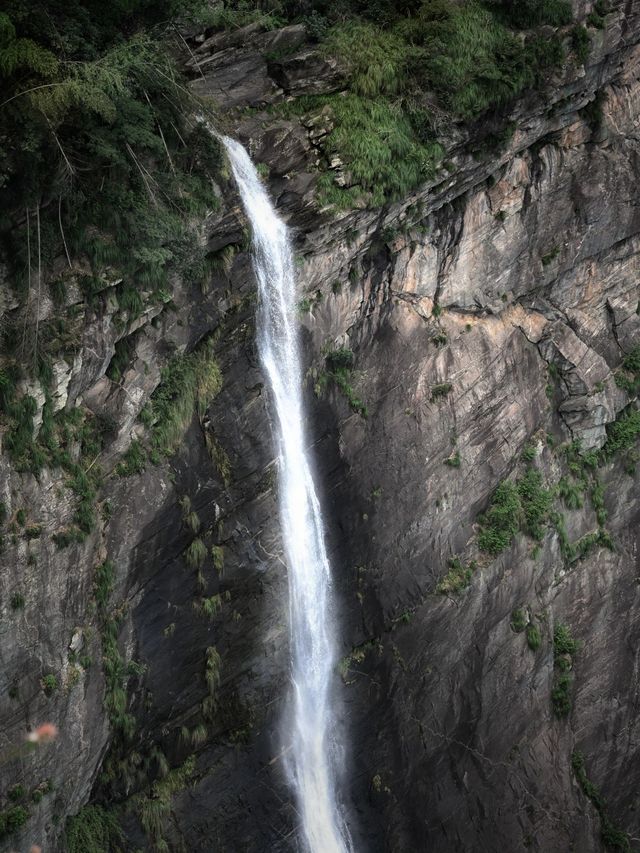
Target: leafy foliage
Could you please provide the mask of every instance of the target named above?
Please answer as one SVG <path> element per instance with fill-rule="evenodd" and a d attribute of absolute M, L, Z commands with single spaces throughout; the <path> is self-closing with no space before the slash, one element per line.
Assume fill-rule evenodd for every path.
<path fill-rule="evenodd" d="M 68 819 L 65 830 L 66 850 L 70 853 L 106 853 L 110 851 L 117 853 L 122 849 L 123 836 L 116 817 L 113 813 L 100 806 L 88 805 L 81 809 L 78 814 Z"/>
<path fill-rule="evenodd" d="M 151 428 L 153 446 L 160 452 L 169 454 L 175 451 L 195 412 L 202 418 L 207 407 L 222 387 L 222 377 L 214 354 L 213 340 L 209 339 L 204 341 L 192 352 L 186 355 L 174 357 L 162 371 L 160 384 L 151 397 L 145 419 Z"/>
<path fill-rule="evenodd" d="M 478 538 L 479 547 L 484 551 L 494 555 L 501 553 L 511 542 L 520 529 L 534 539 L 538 540 L 542 538 L 551 507 L 553 497 L 551 491 L 543 487 L 542 476 L 534 467 L 528 467 L 524 475 L 515 482 L 505 481 L 499 485 L 493 496 L 487 512 L 480 520 L 481 528 Z"/>
<path fill-rule="evenodd" d="M 449 562 L 449 570 L 445 576 L 439 581 L 436 587 L 436 591 L 440 594 L 447 595 L 454 595 L 464 590 L 470 585 L 476 564 L 473 562 L 465 566 L 458 557 L 454 557 Z"/>
<path fill-rule="evenodd" d="M 576 750 L 571 757 L 571 764 L 577 780 L 584 794 L 592 803 L 599 814 L 601 821 L 601 839 L 608 850 L 630 853 L 631 849 L 629 835 L 616 827 L 608 816 L 605 801 L 596 785 L 590 780 L 587 774 L 585 758 L 582 752 Z"/>
<path fill-rule="evenodd" d="M 527 89 L 542 85 L 550 69 L 564 61 L 561 35 L 530 32 L 524 40 L 513 28 L 547 25 L 563 26 L 571 21 L 571 6 L 567 0 L 540 0 L 456 3 L 449 0 L 392 3 L 384 0 L 369 3 L 352 0 L 337 8 L 330 4 L 313 2 L 279 4 L 291 15 L 302 10 L 314 13 L 313 26 L 325 54 L 337 57 L 348 72 L 347 94 L 301 98 L 280 108 L 285 111 L 317 113 L 329 109 L 335 126 L 322 144 L 328 162 L 337 156 L 345 165 L 339 186 L 328 169 L 319 177 L 319 198 L 324 204 L 346 207 L 364 203 L 377 206 L 434 177 L 443 154 L 437 138 L 437 128 L 444 118 L 469 121 L 507 105 Z"/>

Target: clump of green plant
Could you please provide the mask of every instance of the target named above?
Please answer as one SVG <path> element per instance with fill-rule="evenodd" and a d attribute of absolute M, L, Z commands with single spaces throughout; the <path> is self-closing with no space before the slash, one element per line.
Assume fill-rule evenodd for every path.
<path fill-rule="evenodd" d="M 171 814 L 172 799 L 175 794 L 185 789 L 192 780 L 196 770 L 195 757 L 190 755 L 181 766 L 168 771 L 164 777 L 156 780 L 153 784 L 148 794 L 139 794 L 134 797 L 132 803 L 138 814 L 145 833 L 147 837 L 157 850 L 168 849 L 164 836 L 164 827 L 165 821 Z"/>
<path fill-rule="evenodd" d="M 547 266 L 551 264 L 558 256 L 560 252 L 560 246 L 554 246 L 550 251 L 541 256 L 541 261 L 543 266 Z"/>
<path fill-rule="evenodd" d="M 454 454 L 444 460 L 444 464 L 454 468 L 459 468 L 461 464 L 461 459 L 459 451 L 456 450 Z"/>
<path fill-rule="evenodd" d="M 443 595 L 454 595 L 466 589 L 470 584 L 476 565 L 473 561 L 465 566 L 458 557 L 454 557 L 449 560 L 449 570 L 445 576 L 439 581 L 436 587 L 436 592 Z"/>
<path fill-rule="evenodd" d="M 520 633 L 525 630 L 528 623 L 528 618 L 526 612 L 522 609 L 515 609 L 511 615 L 510 626 L 515 633 Z"/>
<path fill-rule="evenodd" d="M 202 418 L 207 407 L 222 387 L 222 377 L 214 353 L 212 339 L 207 339 L 188 355 L 175 356 L 162 371 L 160 384 L 150 398 L 147 415 L 147 422 L 151 430 L 151 442 L 153 447 L 161 453 L 168 455 L 175 452 L 195 412 Z"/>
<path fill-rule="evenodd" d="M 352 10 L 358 14 L 328 15 L 335 24 L 322 30 L 321 51 L 338 58 L 348 73 L 347 93 L 299 98 L 278 108 L 283 112 L 317 114 L 323 110 L 331 112 L 333 127 L 321 144 L 327 163 L 340 162 L 339 175 L 326 168 L 317 178 L 320 203 L 344 208 L 363 203 L 376 206 L 388 202 L 434 176 L 445 153 L 438 142 L 436 115 L 445 112 L 457 119 L 473 120 L 512 101 L 526 89 L 541 84 L 549 68 L 564 61 L 563 40 L 556 34 L 529 33 L 525 40 L 512 30 L 524 20 L 532 27 L 551 22 L 558 27 L 570 21 L 570 4 L 564 0 L 544 0 L 544 7 L 533 7 L 533 0 L 527 3 L 527 14 L 507 3 L 466 2 L 462 4 L 429 0 L 410 9 L 383 1 L 371 8 L 362 3 Z M 433 109 L 433 94 L 438 102 Z"/>
<path fill-rule="evenodd" d="M 562 477 L 557 484 L 556 489 L 558 496 L 562 498 L 565 504 L 568 509 L 580 509 L 583 505 L 583 496 L 584 482 L 581 480 L 577 481 L 566 477 Z"/>
<path fill-rule="evenodd" d="M 624 853 L 631 853 L 630 840 L 628 834 L 616 827 L 608 816 L 605 801 L 596 785 L 588 778 L 585 759 L 583 753 L 579 751 L 574 751 L 571 757 L 571 764 L 577 780 L 584 794 L 592 803 L 598 812 L 601 823 L 601 838 L 607 849 Z"/>
<path fill-rule="evenodd" d="M 355 358 L 352 350 L 343 347 L 328 353 L 325 357 L 325 369 L 319 375 L 315 385 L 315 393 L 319 396 L 329 384 L 334 384 L 345 396 L 351 409 L 365 419 L 368 414 L 367 407 L 357 395 L 352 384 L 353 371 Z"/>
<path fill-rule="evenodd" d="M 10 601 L 11 608 L 15 611 L 24 609 L 25 605 L 25 597 L 21 593 L 17 592 L 12 594 Z"/>
<path fill-rule="evenodd" d="M 543 487 L 541 473 L 530 466 L 516 482 L 505 481 L 498 486 L 491 500 L 488 510 L 479 520 L 481 528 L 478 538 L 479 548 L 496 556 L 509 546 L 520 529 L 534 539 L 540 541 L 544 532 L 544 525 L 548 519 L 552 501 L 552 493 Z"/>
<path fill-rule="evenodd" d="M 215 695 L 216 689 L 220 681 L 222 661 L 220 655 L 215 647 L 208 647 L 206 651 L 205 662 L 205 680 L 209 692 L 211 696 Z"/>
<path fill-rule="evenodd" d="M 220 611 L 222 607 L 222 599 L 220 594 L 216 594 L 209 597 L 204 597 L 194 604 L 197 608 L 197 609 L 210 619 L 213 619 Z"/>
<path fill-rule="evenodd" d="M 80 810 L 77 815 L 68 818 L 65 828 L 64 837 L 68 853 L 104 853 L 108 850 L 119 850 L 123 842 L 123 835 L 115 814 L 101 806 L 87 805 Z"/>
<path fill-rule="evenodd" d="M 205 562 L 207 555 L 207 548 L 203 541 L 200 537 L 195 537 L 186 550 L 185 555 L 185 560 L 190 567 L 195 568 L 200 568 Z"/>
<path fill-rule="evenodd" d="M 517 488 L 513 482 L 505 481 L 498 486 L 493 496 L 487 512 L 481 517 L 480 522 L 482 528 L 478 537 L 478 543 L 481 550 L 496 555 L 502 552 L 511 542 L 520 528 L 520 514 L 521 506 Z"/>
<path fill-rule="evenodd" d="M 640 390 L 640 346 L 635 346 L 631 352 L 626 355 L 622 362 L 621 369 L 615 374 L 615 380 L 617 385 L 627 391 L 627 393 L 633 396 L 637 395 Z"/>
<path fill-rule="evenodd" d="M 42 689 L 46 696 L 50 696 L 59 689 L 59 683 L 57 677 L 53 674 L 47 674 L 41 679 L 41 683 Z"/>
<path fill-rule="evenodd" d="M 0 840 L 1 840 L 15 833 L 26 823 L 29 817 L 29 813 L 25 807 L 21 805 L 16 805 L 0 812 Z"/>
<path fill-rule="evenodd" d="M 145 471 L 147 463 L 147 454 L 142 444 L 137 440 L 133 440 L 121 460 L 116 467 L 116 473 L 121 477 L 127 477 L 141 474 Z"/>
<path fill-rule="evenodd" d="M 571 44 L 577 60 L 579 64 L 584 64 L 588 58 L 591 47 L 591 40 L 587 29 L 583 25 L 578 25 L 573 28 L 571 35 Z"/>
<path fill-rule="evenodd" d="M 533 623 L 528 623 L 526 631 L 526 638 L 528 647 L 533 651 L 537 651 L 541 644 L 541 634 L 539 628 Z"/>
<path fill-rule="evenodd" d="M 606 461 L 611 460 L 617 453 L 628 450 L 633 446 L 640 435 L 640 410 L 633 408 L 628 408 L 611 424 L 607 428 L 607 439 L 601 450 L 601 456 Z"/>
<path fill-rule="evenodd" d="M 445 398 L 452 392 L 453 386 L 451 383 L 440 383 L 433 386 L 431 390 L 431 400 L 434 401 Z"/>
<path fill-rule="evenodd" d="M 568 627 L 559 623 L 554 630 L 554 681 L 551 695 L 552 707 L 555 715 L 561 719 L 569 715 L 571 708 L 571 695 L 572 679 L 570 672 L 572 668 L 573 658 L 579 648 L 579 644 L 572 636 Z"/>

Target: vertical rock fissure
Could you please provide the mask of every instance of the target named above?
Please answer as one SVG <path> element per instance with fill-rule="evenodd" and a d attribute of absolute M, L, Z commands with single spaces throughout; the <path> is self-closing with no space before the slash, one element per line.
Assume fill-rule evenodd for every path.
<path fill-rule="evenodd" d="M 283 750 L 289 780 L 296 795 L 305 842 L 310 853 L 347 853 L 353 849 L 338 801 L 336 789 L 341 760 L 341 747 L 336 738 L 336 717 L 331 687 L 335 675 L 336 651 L 331 575 L 325 544 L 321 512 L 307 453 L 302 400 L 302 379 L 296 317 L 295 266 L 287 228 L 276 213 L 255 168 L 243 146 L 230 138 L 223 139 L 252 231 L 253 263 L 259 289 L 258 344 L 261 361 L 269 383 L 275 416 L 275 429 L 280 461 L 279 485 L 280 517 L 288 573 L 292 680 L 290 715 L 283 727 L 286 739 Z"/>

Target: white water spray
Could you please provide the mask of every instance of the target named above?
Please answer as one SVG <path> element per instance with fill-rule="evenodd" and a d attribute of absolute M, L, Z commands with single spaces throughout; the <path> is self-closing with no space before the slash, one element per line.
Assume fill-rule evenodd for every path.
<path fill-rule="evenodd" d="M 230 138 L 223 139 L 253 234 L 253 257 L 259 292 L 258 342 L 261 360 L 269 382 L 275 407 L 280 458 L 280 514 L 289 580 L 293 718 L 290 747 L 287 753 L 287 768 L 296 796 L 303 831 L 310 853 L 349 853 L 352 849 L 349 834 L 340 815 L 336 799 L 337 745 L 333 740 L 335 724 L 330 701 L 330 683 L 334 673 L 336 659 L 332 628 L 331 576 L 323 534 L 321 512 L 306 451 L 301 388 L 302 381 L 297 332 L 294 262 L 287 228 L 277 215 L 255 168 L 243 146 Z"/>

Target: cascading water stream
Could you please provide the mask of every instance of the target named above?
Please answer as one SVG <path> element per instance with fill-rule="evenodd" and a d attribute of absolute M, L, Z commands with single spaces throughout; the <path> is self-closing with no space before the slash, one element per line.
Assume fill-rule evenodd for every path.
<path fill-rule="evenodd" d="M 330 697 L 330 687 L 336 660 L 332 614 L 331 576 L 324 538 L 320 508 L 307 455 L 303 422 L 302 381 L 296 318 L 295 268 L 287 227 L 277 216 L 258 174 L 245 149 L 233 139 L 223 138 L 253 235 L 253 260 L 259 291 L 258 342 L 261 360 L 270 386 L 275 409 L 280 460 L 280 513 L 289 582 L 293 720 L 290 747 L 287 751 L 286 767 L 296 796 L 305 838 L 310 853 L 349 853 L 352 849 L 349 834 L 338 809 L 336 786 L 338 745 L 332 740 L 335 728 Z"/>

